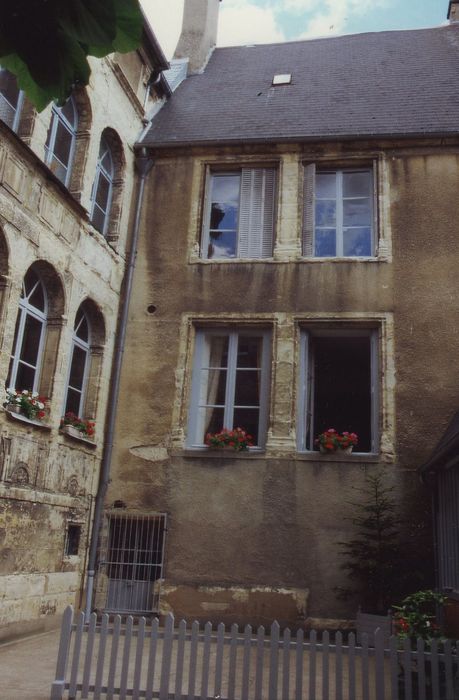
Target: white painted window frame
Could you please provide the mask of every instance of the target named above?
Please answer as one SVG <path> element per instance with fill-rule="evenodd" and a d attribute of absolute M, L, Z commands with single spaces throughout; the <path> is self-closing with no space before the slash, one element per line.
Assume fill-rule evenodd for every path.
<path fill-rule="evenodd" d="M 73 328 L 72 339 L 70 356 L 65 387 L 64 408 L 64 415 L 66 411 L 67 400 L 69 388 L 80 393 L 79 409 L 77 413 L 78 417 L 83 417 L 83 411 L 86 401 L 90 362 L 91 332 L 91 325 L 88 316 L 85 311 L 81 311 L 82 317 L 77 328 Z M 75 347 L 77 347 L 84 351 L 85 355 L 83 378 L 81 389 L 70 386 L 70 377 Z M 88 326 L 88 343 L 77 336 L 77 331 L 84 317 Z"/>
<path fill-rule="evenodd" d="M 380 395 L 381 373 L 379 356 L 380 338 L 379 328 L 369 328 L 359 329 L 354 326 L 338 327 L 334 326 L 330 328 L 300 328 L 300 367 L 298 385 L 297 438 L 297 448 L 299 452 L 315 452 L 313 441 L 316 436 L 313 423 L 314 369 L 310 350 L 311 338 L 328 336 L 329 337 L 370 337 L 371 364 L 371 438 L 372 445 L 371 452 L 360 453 L 356 451 L 352 454 L 379 454 L 380 432 Z M 307 445 L 307 426 L 309 420 L 311 424 L 309 443 Z"/>
<path fill-rule="evenodd" d="M 78 125 L 78 114 L 76 102 L 72 96 L 68 99 L 72 102 L 75 120 L 72 125 L 63 113 L 61 108 L 54 104 L 52 107 L 51 126 L 49 144 L 45 144 L 45 164 L 50 168 L 53 158 L 60 163 L 67 173 L 63 185 L 68 186 L 70 179 L 74 158 L 76 143 L 76 137 Z M 57 132 L 59 123 L 62 123 L 63 125 L 71 135 L 71 146 L 67 165 L 58 159 L 54 152 Z"/>
<path fill-rule="evenodd" d="M 260 384 L 260 402 L 258 432 L 259 444 L 250 449 L 263 449 L 266 441 L 268 417 L 269 413 L 270 352 L 271 332 L 267 329 L 246 329 L 239 327 L 233 329 L 215 328 L 209 329 L 201 328 L 196 330 L 190 404 L 189 413 L 187 447 L 192 448 L 206 448 L 203 442 L 198 441 L 198 433 L 202 432 L 198 423 L 198 410 L 200 405 L 202 360 L 204 355 L 204 345 L 207 337 L 214 335 L 222 336 L 226 335 L 229 339 L 227 376 L 226 380 L 224 418 L 224 427 L 231 429 L 235 427 L 232 423 L 233 414 L 238 341 L 239 337 L 262 337 L 262 350 Z"/>
<path fill-rule="evenodd" d="M 39 384 L 44 351 L 44 345 L 46 332 L 48 309 L 48 301 L 45 284 L 36 272 L 37 278 L 37 282 L 26 297 L 24 282 L 22 288 L 24 296 L 20 298 L 18 313 L 20 315 L 16 340 L 11 356 L 12 362 L 9 380 L 9 385 L 17 390 L 21 390 L 25 388 L 16 386 L 17 377 L 19 365 L 22 364 L 34 370 L 34 379 L 32 391 L 38 391 Z M 24 333 L 26 321 L 28 316 L 33 317 L 41 323 L 41 331 L 38 345 L 37 360 L 37 364 L 34 366 L 21 360 L 20 355 L 24 338 Z M 32 305 L 28 300 L 32 296 L 38 285 L 41 285 L 43 291 L 45 310 L 43 311 Z"/>
<path fill-rule="evenodd" d="M 254 166 L 223 170 L 215 168 L 208 169 L 206 174 L 203 224 L 201 239 L 201 258 L 213 260 L 235 260 L 247 258 L 256 259 L 271 258 L 273 254 L 275 231 L 275 223 L 277 180 L 277 173 L 275 168 L 271 167 Z M 213 179 L 227 176 L 239 176 L 240 180 L 237 231 L 237 252 L 235 257 L 208 258 L 208 250 L 210 239 L 211 197 Z M 257 176 L 261 176 L 263 180 L 261 198 L 255 201 L 255 185 L 254 180 Z M 261 228 L 255 241 L 257 225 Z M 268 200 L 268 194 L 271 189 L 271 196 Z M 260 212 L 257 216 L 256 209 Z"/>
<path fill-rule="evenodd" d="M 104 145 L 105 149 L 101 157 L 100 153 L 101 149 L 100 147 L 94 180 L 91 195 L 91 203 L 90 218 L 92 223 L 96 206 L 104 215 L 104 222 L 101 234 L 106 236 L 108 227 L 109 225 L 113 194 L 114 168 L 113 154 L 109 144 L 105 138 L 101 136 L 101 146 Z M 109 192 L 107 202 L 107 207 L 104 212 L 96 202 L 97 192 L 101 175 L 105 177 L 109 184 Z M 102 162 L 106 154 L 108 152 L 111 166 L 111 173 L 104 167 Z"/>
<path fill-rule="evenodd" d="M 378 239 L 378 201 L 377 188 L 378 174 L 377 161 L 373 159 L 372 163 L 353 164 L 348 167 L 335 167 L 331 164 L 323 163 L 312 163 L 304 166 L 304 195 L 302 247 L 304 257 L 311 257 L 317 259 L 336 259 L 345 257 L 350 260 L 357 260 L 377 257 Z M 343 173 L 367 171 L 370 175 L 371 233 L 371 243 L 372 248 L 370 256 L 343 256 Z M 315 256 L 315 231 L 316 177 L 317 173 L 335 174 L 337 187 L 336 198 L 336 256 Z"/>

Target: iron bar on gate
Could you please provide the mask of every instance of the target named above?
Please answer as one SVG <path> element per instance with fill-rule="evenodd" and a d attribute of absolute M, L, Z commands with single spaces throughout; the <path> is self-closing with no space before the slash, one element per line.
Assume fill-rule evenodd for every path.
<path fill-rule="evenodd" d="M 456 700 L 459 696 L 459 645 L 446 641 L 441 649 L 436 641 L 427 649 L 423 640 L 418 640 L 413 650 L 407 639 L 400 650 L 397 638 L 391 637 L 388 648 L 384 648 L 384 632 L 378 631 L 375 636 L 375 647 L 369 647 L 367 635 L 363 635 L 362 646 L 356 646 L 354 634 L 350 634 L 346 646 L 339 631 L 332 644 L 326 631 L 319 642 L 313 630 L 306 641 L 302 629 L 293 636 L 288 628 L 282 634 L 277 622 L 272 623 L 269 637 L 261 626 L 255 634 L 248 624 L 241 635 L 235 623 L 228 634 L 221 622 L 215 631 L 208 622 L 201 631 L 196 621 L 190 627 L 182 620 L 176 628 L 173 615 L 167 615 L 163 629 L 155 618 L 150 624 L 142 617 L 135 624 L 131 615 L 124 622 L 117 614 L 112 626 L 106 613 L 98 624 L 95 612 L 87 625 L 83 613 L 74 615 L 71 606 L 64 613 L 55 679 L 51 692 L 51 700 L 90 698 L 96 700 L 118 698 L 176 700 L 303 700 L 308 690 L 308 700 Z"/>

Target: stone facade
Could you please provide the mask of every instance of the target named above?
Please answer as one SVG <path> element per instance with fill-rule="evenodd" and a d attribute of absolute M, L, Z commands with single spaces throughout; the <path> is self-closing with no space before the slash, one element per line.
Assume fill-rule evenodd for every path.
<path fill-rule="evenodd" d="M 0 375 L 5 385 L 8 376 L 23 281 L 27 270 L 33 270 L 44 283 L 48 303 L 45 338 L 39 354 L 40 376 L 38 391 L 49 399 L 49 410 L 41 422 L 28 420 L 22 415 L 1 409 L 0 418 L 0 638 L 60 624 L 60 613 L 68 603 L 81 605 L 86 561 L 104 441 L 104 428 L 121 290 L 123 280 L 135 186 L 133 146 L 144 128 L 144 117 L 155 105 L 159 97 L 146 86 L 153 68 L 152 57 L 156 48 L 147 45 L 130 55 L 114 55 L 102 60 L 91 60 L 92 73 L 89 87 L 74 94 L 78 119 L 70 181 L 66 188 L 43 163 L 48 130 L 52 116 L 51 106 L 38 115 L 25 98 L 16 134 L 0 121 Z M 95 436 L 91 439 L 71 438 L 58 430 L 65 402 L 75 317 L 82 304 L 90 324 L 91 332 L 83 417 L 96 420 Z M 91 197 L 102 134 L 110 144 L 114 170 L 110 216 L 105 236 L 90 223 Z"/>
<path fill-rule="evenodd" d="M 432 435 L 439 435 L 457 404 L 458 367 L 447 359 L 459 352 L 458 301 L 454 290 L 457 255 L 455 223 L 458 217 L 459 143 L 454 138 L 441 143 L 433 140 L 347 142 L 345 147 L 332 143 L 261 147 L 151 150 L 155 163 L 149 180 L 122 382 L 123 401 L 131 408 L 118 417 L 116 450 L 107 505 L 133 517 L 151 512 L 168 514 L 161 610 L 192 618 L 258 622 L 276 618 L 295 626 L 310 618 L 353 618 L 356 604 L 338 601 L 335 588 L 343 585 L 342 555 L 338 542 L 352 536 L 350 501 L 356 501 L 364 476 L 384 468 L 404 514 L 419 528 L 429 520 L 428 504 L 415 469 L 431 450 Z M 371 454 L 323 455 L 297 448 L 297 422 L 301 390 L 299 386 L 301 329 L 317 326 L 377 329 L 378 341 L 378 442 Z M 194 349 L 199 328 L 263 328 L 270 332 L 271 350 L 267 439 L 263 451 L 250 453 L 216 453 L 187 447 Z M 311 162 L 378 162 L 378 249 L 373 259 L 326 259 L 301 257 L 303 165 Z M 272 258 L 265 260 L 210 260 L 199 257 L 206 170 L 217 164 L 231 170 L 241 163 L 274 164 L 278 172 L 276 234 Z M 425 568 L 433 566 L 425 549 Z M 102 593 L 96 605 L 105 607 Z"/>

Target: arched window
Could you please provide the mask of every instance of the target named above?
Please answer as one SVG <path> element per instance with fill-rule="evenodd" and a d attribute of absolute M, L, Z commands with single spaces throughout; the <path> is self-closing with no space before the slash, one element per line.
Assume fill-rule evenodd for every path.
<path fill-rule="evenodd" d="M 15 76 L 5 69 L 0 68 L 0 117 L 12 130 L 17 131 L 19 124 L 23 99 L 23 92 L 19 90 Z"/>
<path fill-rule="evenodd" d="M 33 269 L 29 269 L 24 278 L 16 323 L 15 333 L 8 377 L 7 386 L 20 390 L 37 391 L 39 386 L 41 365 L 43 356 L 48 309 L 48 300 L 46 290 L 41 278 Z"/>
<path fill-rule="evenodd" d="M 64 413 L 72 412 L 77 416 L 83 415 L 84 411 L 86 390 L 90 360 L 91 332 L 90 323 L 87 315 L 80 306 L 76 316 L 72 339 L 72 345 L 69 372 L 66 393 Z"/>
<path fill-rule="evenodd" d="M 91 198 L 91 221 L 95 228 L 101 233 L 105 235 L 107 231 L 110 219 L 111 206 L 112 202 L 114 173 L 115 171 L 111 147 L 103 135 L 101 139 L 98 159 Z"/>
<path fill-rule="evenodd" d="M 74 98 L 70 97 L 62 108 L 53 104 L 51 121 L 49 126 L 45 148 L 45 162 L 56 176 L 60 180 L 66 185 L 69 185 L 72 164 L 74 155 L 76 135 L 78 124 L 78 116 Z"/>

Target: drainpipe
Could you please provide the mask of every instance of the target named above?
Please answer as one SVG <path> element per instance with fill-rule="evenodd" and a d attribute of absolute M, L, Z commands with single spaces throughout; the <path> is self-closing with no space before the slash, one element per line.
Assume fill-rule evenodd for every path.
<path fill-rule="evenodd" d="M 148 155 L 146 148 L 142 148 L 136 155 L 135 166 L 139 179 L 131 245 L 123 287 L 118 324 L 118 329 L 115 341 L 114 355 L 108 401 L 104 447 L 98 489 L 95 500 L 94 516 L 88 561 L 87 588 L 86 595 L 85 618 L 88 622 L 91 614 L 99 536 L 102 523 L 105 498 L 110 478 L 111 459 L 113 448 L 113 441 L 119 392 L 120 378 L 122 366 L 128 316 L 137 252 L 140 229 L 140 223 L 146 179 L 153 165 L 153 161 Z"/>

